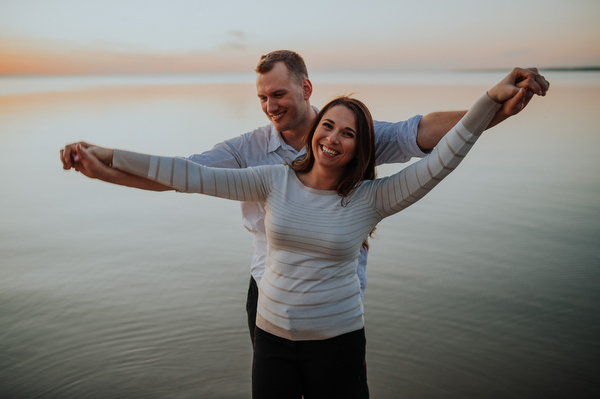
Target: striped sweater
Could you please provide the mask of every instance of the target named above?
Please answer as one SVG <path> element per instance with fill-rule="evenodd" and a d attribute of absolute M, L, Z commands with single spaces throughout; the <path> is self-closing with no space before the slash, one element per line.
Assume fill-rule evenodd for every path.
<path fill-rule="evenodd" d="M 379 221 L 404 209 L 424 196 L 459 164 L 501 106 L 485 95 L 481 97 L 457 125 L 447 133 L 434 150 L 426 157 L 391 176 L 371 181 L 363 181 L 351 195 L 344 207 L 336 191 L 321 191 L 304 186 L 288 166 L 272 165 L 241 169 L 226 169 L 205 167 L 182 158 L 161 157 L 118 150 L 114 150 L 113 167 L 124 171 L 155 180 L 179 191 L 198 193 L 242 201 L 264 202 L 267 214 L 265 220 L 268 242 L 268 249 L 265 273 L 260 283 L 257 326 L 270 333 L 291 340 L 315 340 L 331 338 L 363 327 L 363 308 L 360 293 L 360 285 L 356 272 L 361 245 L 369 233 Z"/>

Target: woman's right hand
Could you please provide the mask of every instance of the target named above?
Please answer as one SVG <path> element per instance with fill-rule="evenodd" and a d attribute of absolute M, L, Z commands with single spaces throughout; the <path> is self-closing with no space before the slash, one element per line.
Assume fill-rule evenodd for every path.
<path fill-rule="evenodd" d="M 112 162 L 113 153 L 112 149 L 102 147 L 83 142 L 67 144 L 60 152 L 61 161 L 63 165 L 63 169 L 68 170 L 72 168 L 90 178 L 100 178 L 110 171 L 110 166 Z"/>

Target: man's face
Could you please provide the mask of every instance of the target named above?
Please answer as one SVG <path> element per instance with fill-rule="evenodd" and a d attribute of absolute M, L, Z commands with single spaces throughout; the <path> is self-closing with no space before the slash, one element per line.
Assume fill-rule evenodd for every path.
<path fill-rule="evenodd" d="M 271 71 L 263 74 L 257 74 L 257 94 L 260 100 L 263 111 L 274 125 L 278 132 L 282 132 L 292 130 L 306 126 L 306 118 L 309 117 L 307 110 L 307 103 L 310 93 L 308 95 L 303 85 L 296 82 L 290 75 L 287 68 L 283 62 L 277 62 Z"/>

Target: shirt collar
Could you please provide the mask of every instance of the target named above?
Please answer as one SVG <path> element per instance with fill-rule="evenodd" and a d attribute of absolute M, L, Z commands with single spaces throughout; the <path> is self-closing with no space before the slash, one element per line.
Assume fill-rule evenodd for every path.
<path fill-rule="evenodd" d="M 268 148 L 268 152 L 274 152 L 280 147 L 286 151 L 290 151 L 297 152 L 298 156 L 306 154 L 306 149 L 302 148 L 299 152 L 285 142 L 278 131 L 277 131 L 274 126 L 272 122 L 269 126 L 270 130 L 270 138 Z M 314 106 L 312 106 L 318 115 L 319 109 Z"/>
<path fill-rule="evenodd" d="M 290 150 L 290 149 L 295 151 L 291 146 L 287 145 L 283 139 L 280 134 L 275 128 L 272 122 L 269 127 L 270 131 L 270 136 L 268 148 L 268 152 L 274 152 L 280 147 L 285 150 Z"/>

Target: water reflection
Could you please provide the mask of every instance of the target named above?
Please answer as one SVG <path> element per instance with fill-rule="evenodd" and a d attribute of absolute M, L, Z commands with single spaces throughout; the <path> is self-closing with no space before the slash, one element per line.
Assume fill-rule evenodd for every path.
<path fill-rule="evenodd" d="M 176 193 L 148 193 L 91 181 L 59 169 L 58 150 L 65 142 L 82 139 L 123 148 L 185 156 L 211 147 L 214 143 L 265 124 L 251 84 L 170 84 L 155 85 L 106 85 L 89 89 L 0 95 L 0 166 L 3 188 L 0 194 L 0 397 L 161 397 L 249 398 L 251 352 L 244 310 L 252 238 L 241 225 L 237 203 Z M 593 377 L 599 375 L 599 226 L 600 162 L 596 154 L 599 86 L 565 85 L 554 85 L 548 98 L 532 103 L 526 112 L 487 133 L 460 169 L 421 203 L 380 224 L 368 267 L 369 284 L 365 298 L 370 386 L 373 397 L 540 397 L 591 396 L 600 390 Z M 354 92 L 369 105 L 376 119 L 402 120 L 416 113 L 467 107 L 486 86 L 461 84 L 447 87 L 316 82 L 314 104 L 320 106 L 333 95 Z M 400 167 L 387 166 L 379 174 L 390 173 Z"/>

